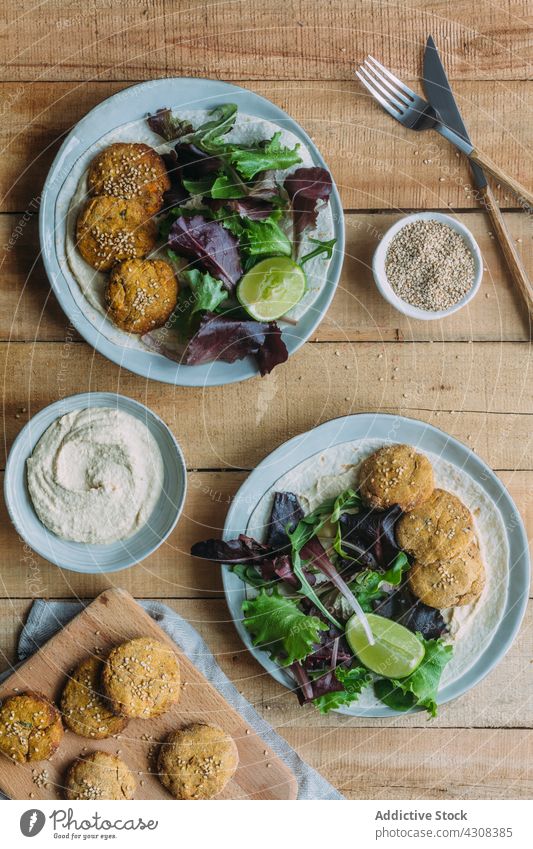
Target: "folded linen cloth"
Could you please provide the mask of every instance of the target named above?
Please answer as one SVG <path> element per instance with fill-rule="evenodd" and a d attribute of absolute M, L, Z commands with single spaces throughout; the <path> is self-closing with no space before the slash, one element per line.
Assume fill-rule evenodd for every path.
<path fill-rule="evenodd" d="M 220 668 L 206 643 L 189 623 L 169 607 L 157 601 L 145 600 L 139 602 L 144 609 L 173 640 L 225 699 L 242 715 L 245 720 L 261 737 L 267 746 L 283 760 L 296 776 L 298 784 L 298 799 L 320 800 L 325 799 L 339 800 L 344 798 L 333 786 L 302 760 L 283 738 L 278 735 L 237 690 Z M 22 661 L 33 653 L 86 606 L 90 602 L 49 601 L 35 600 L 19 639 L 18 656 Z M 0 679 L 7 677 L 9 670 Z"/>

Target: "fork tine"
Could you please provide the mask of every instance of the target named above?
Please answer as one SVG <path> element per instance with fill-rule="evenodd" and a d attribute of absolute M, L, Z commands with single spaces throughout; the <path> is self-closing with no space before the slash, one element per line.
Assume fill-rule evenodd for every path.
<path fill-rule="evenodd" d="M 369 54 L 366 61 L 370 61 L 374 63 L 388 79 L 398 87 L 413 100 L 417 99 L 418 95 L 377 60 Z"/>
<path fill-rule="evenodd" d="M 394 92 L 385 86 L 381 85 L 379 81 L 374 74 L 369 73 L 369 70 L 367 66 L 363 64 L 359 69 L 368 79 L 372 86 L 381 92 L 381 94 L 395 106 L 402 115 L 411 104 L 403 99 L 395 92 Z"/>
<path fill-rule="evenodd" d="M 412 98 L 411 100 L 402 92 L 397 89 L 393 85 L 380 71 L 365 60 L 362 67 L 366 70 L 368 75 L 369 70 L 371 78 L 380 80 L 384 84 L 384 88 L 382 88 L 382 92 L 386 95 L 395 97 L 400 103 L 406 107 L 412 107 Z M 376 86 L 380 84 L 376 82 Z"/>
<path fill-rule="evenodd" d="M 354 72 L 360 81 L 367 89 L 370 93 L 382 106 L 388 113 L 398 120 L 400 120 L 403 114 L 398 108 L 394 106 L 377 91 L 373 84 L 369 83 L 365 77 L 357 70 Z"/>

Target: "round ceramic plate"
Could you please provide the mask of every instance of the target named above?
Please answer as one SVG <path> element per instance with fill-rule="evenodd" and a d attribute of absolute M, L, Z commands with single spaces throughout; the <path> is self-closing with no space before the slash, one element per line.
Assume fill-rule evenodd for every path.
<path fill-rule="evenodd" d="M 505 528 L 509 552 L 509 582 L 503 614 L 487 645 L 465 672 L 440 690 L 437 701 L 441 704 L 456 698 L 468 691 L 490 672 L 503 657 L 513 642 L 526 609 L 529 594 L 530 572 L 528 544 L 520 514 L 502 483 L 487 465 L 468 448 L 449 435 L 428 424 L 413 419 L 376 413 L 348 416 L 330 421 L 288 441 L 265 458 L 249 476 L 236 495 L 226 518 L 223 537 L 228 540 L 248 531 L 254 509 L 266 492 L 283 476 L 306 459 L 327 448 L 348 442 L 370 439 L 408 443 L 423 451 L 437 455 L 471 477 L 491 500 L 501 515 Z M 280 683 L 294 690 L 294 680 L 264 652 L 254 647 L 242 620 L 241 605 L 246 596 L 246 586 L 228 567 L 223 566 L 223 583 L 227 602 L 235 625 L 245 645 L 264 668 Z M 338 711 L 351 716 L 394 716 L 398 713 L 385 706 L 362 708 L 356 704 Z"/>
<path fill-rule="evenodd" d="M 182 386 L 206 386 L 227 384 L 258 376 L 257 366 L 250 357 L 231 364 L 218 362 L 195 366 L 178 364 L 156 353 L 120 346 L 103 335 L 88 318 L 73 292 L 77 285 L 64 258 L 58 255 L 57 244 L 65 244 L 66 226 L 65 216 L 58 214 L 57 203 L 62 187 L 76 163 L 105 135 L 121 125 L 145 119 L 146 115 L 163 106 L 169 106 L 175 111 L 182 109 L 210 109 L 230 101 L 236 103 L 242 112 L 274 123 L 294 133 L 307 148 L 315 164 L 327 168 L 314 143 L 299 125 L 282 110 L 261 96 L 237 86 L 217 81 L 193 78 L 175 78 L 150 81 L 126 89 L 114 95 L 93 109 L 77 124 L 64 141 L 52 165 L 43 189 L 40 211 L 40 244 L 45 268 L 55 294 L 69 320 L 84 339 L 107 358 L 128 370 L 147 378 Z M 334 184 L 330 199 L 336 242 L 333 257 L 327 268 L 327 279 L 318 297 L 295 326 L 282 325 L 283 337 L 290 355 L 300 348 L 315 330 L 329 306 L 339 279 L 344 255 L 344 228 L 342 205 Z"/>
<path fill-rule="evenodd" d="M 75 395 L 54 403 L 42 410 L 29 421 L 18 435 L 10 451 L 5 470 L 4 494 L 8 512 L 18 534 L 40 555 L 61 568 L 84 573 L 109 573 L 130 567 L 141 561 L 155 551 L 174 529 L 185 500 L 187 477 L 185 461 L 181 449 L 166 424 L 144 405 L 127 397 L 111 393 L 96 392 Z M 59 417 L 76 410 L 81 410 L 89 407 L 105 407 L 119 409 L 143 422 L 157 442 L 164 463 L 164 478 L 161 496 L 148 522 L 130 537 L 110 544 L 94 545 L 63 540 L 50 531 L 41 523 L 34 510 L 27 486 L 26 463 L 43 433 Z"/>

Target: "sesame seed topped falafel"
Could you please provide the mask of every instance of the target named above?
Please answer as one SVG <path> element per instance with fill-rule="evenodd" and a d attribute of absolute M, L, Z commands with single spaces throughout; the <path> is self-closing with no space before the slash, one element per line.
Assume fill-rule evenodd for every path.
<path fill-rule="evenodd" d="M 104 666 L 102 677 L 104 693 L 110 701 L 113 711 L 128 717 L 147 718 L 161 715 L 180 699 L 180 672 L 177 657 L 173 650 L 157 640 L 149 638 L 138 638 L 122 644 L 112 650 Z"/>
<path fill-rule="evenodd" d="M 7 697 L 0 706 L 0 751 L 17 763 L 48 760 L 57 749 L 63 736 L 63 729 L 60 712 L 45 696 L 34 692 L 25 692 Z"/>
<path fill-rule="evenodd" d="M 172 267 L 164 260 L 132 259 L 118 264 L 111 271 L 105 295 L 109 315 L 116 325 L 126 332 L 138 334 L 142 334 L 164 325 L 176 307 L 178 291 L 178 283 Z"/>
<path fill-rule="evenodd" d="M 159 777 L 161 782 L 176 799 L 209 799 L 220 793 L 234 774 L 238 765 L 238 750 L 233 738 L 217 726 L 195 723 L 170 735 L 161 747 L 158 763 Z"/>
<path fill-rule="evenodd" d="M 65 789 L 66 798 L 70 800 L 132 800 L 137 785 L 134 776 L 126 765 L 119 757 L 103 751 L 95 751 L 77 760 L 72 764 L 67 773 Z"/>
<path fill-rule="evenodd" d="M 441 489 L 435 489 L 430 498 L 409 512 L 402 514 L 396 526 L 396 538 L 399 546 L 423 564 L 449 560 L 465 551 L 475 538 L 473 517 L 468 509 L 456 495 Z"/>
<path fill-rule="evenodd" d="M 89 200 L 78 216 L 76 230 L 76 240 L 78 249 L 87 263 L 98 271 L 109 271 L 115 263 L 128 259 L 144 257 L 154 248 L 157 236 L 157 226 L 155 222 L 147 219 L 144 207 L 135 200 L 128 200 L 105 196 L 99 196 Z"/>
<path fill-rule="evenodd" d="M 129 200 L 137 200 L 144 208 L 148 217 L 156 214 L 161 208 L 164 194 L 170 187 L 170 182 L 165 164 L 162 158 L 154 149 L 143 143 L 127 143 L 119 142 L 109 146 L 94 158 L 89 169 L 88 184 L 90 194 L 94 196 L 106 195 Z"/>
<path fill-rule="evenodd" d="M 475 540 L 465 551 L 446 561 L 436 561 L 426 565 L 415 560 L 408 573 L 409 586 L 416 597 L 428 606 L 439 609 L 470 604 L 474 602 L 482 592 L 485 582 L 485 570 L 478 544 Z"/>
<path fill-rule="evenodd" d="M 103 739 L 115 735 L 124 729 L 127 723 L 127 719 L 112 712 L 109 704 L 100 693 L 101 689 L 101 675 L 104 665 L 102 660 L 97 657 L 89 657 L 80 663 L 69 678 L 64 688 L 61 699 L 61 708 L 65 724 L 73 732 L 81 736 L 97 739 Z"/>
<path fill-rule="evenodd" d="M 359 484 L 362 497 L 369 506 L 379 509 L 385 509 L 398 504 L 404 511 L 412 509 L 429 498 L 434 490 L 434 479 L 432 466 L 428 458 L 414 450 L 412 446 L 400 444 L 384 445 L 364 460 L 359 471 Z"/>

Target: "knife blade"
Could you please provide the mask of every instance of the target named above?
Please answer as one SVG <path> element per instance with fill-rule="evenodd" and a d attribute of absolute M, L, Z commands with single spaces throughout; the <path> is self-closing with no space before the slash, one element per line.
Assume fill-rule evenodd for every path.
<path fill-rule="evenodd" d="M 423 83 L 427 98 L 440 117 L 444 125 L 462 137 L 467 143 L 472 144 L 453 94 L 442 62 L 433 38 L 429 36 L 427 41 L 423 59 Z M 475 185 L 480 189 L 488 185 L 483 168 L 470 160 L 470 165 Z"/>

